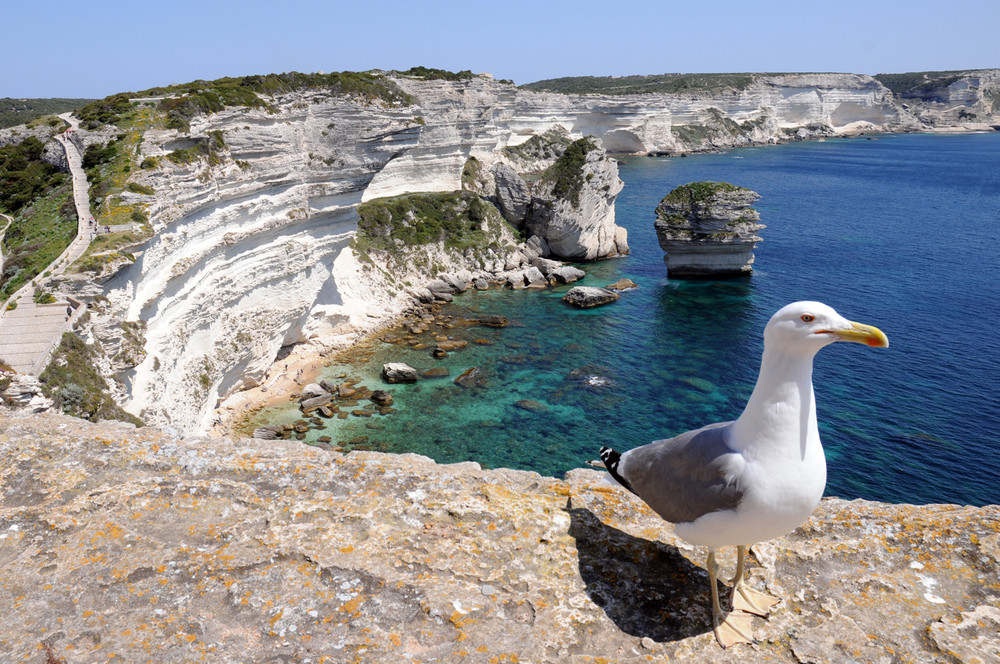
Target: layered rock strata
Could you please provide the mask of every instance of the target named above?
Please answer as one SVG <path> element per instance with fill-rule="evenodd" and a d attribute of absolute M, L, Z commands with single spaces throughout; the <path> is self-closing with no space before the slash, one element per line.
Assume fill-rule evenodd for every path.
<path fill-rule="evenodd" d="M 704 550 L 687 544 L 643 504 L 590 470 L 574 471 L 564 480 L 511 470 L 483 471 L 474 462 L 445 466 L 416 455 L 327 452 L 293 442 L 180 437 L 164 429 L 92 424 L 63 416 L 0 412 L 0 649 L 9 661 L 244 662 L 248 661 L 479 662 L 671 662 L 682 661 L 823 663 L 872 662 L 981 663 L 1000 659 L 1000 508 L 947 505 L 914 506 L 825 499 L 807 523 L 786 537 L 752 547 L 750 584 L 783 598 L 768 620 L 753 619 L 758 644 L 721 650 L 713 637 Z M 735 562 L 725 549 L 719 560 L 728 574 Z"/>
<path fill-rule="evenodd" d="M 664 260 L 671 277 L 730 277 L 751 274 L 754 260 L 753 248 L 762 239 L 755 234 L 766 226 L 759 224 L 759 213 L 751 206 L 760 196 L 751 190 L 720 182 L 698 182 L 679 186 L 662 199 L 656 209 L 655 229 L 660 246 L 666 253 Z"/>
<path fill-rule="evenodd" d="M 755 76 L 747 87 L 678 94 L 614 95 L 570 95 L 530 92 L 482 75 L 458 82 L 394 77 L 414 103 L 386 102 L 314 88 L 267 97 L 262 108 L 234 107 L 192 118 L 189 130 L 150 128 L 142 135 L 129 178 L 136 186 L 112 197 L 108 204 L 137 204 L 146 210 L 153 236 L 137 246 L 116 252 L 96 285 L 77 282 L 79 297 L 107 297 L 92 315 L 88 340 L 106 347 L 104 370 L 129 410 L 149 421 L 193 431 L 206 429 L 215 418 L 215 409 L 241 390 L 261 383 L 278 354 L 291 345 L 344 346 L 408 308 L 432 272 L 472 271 L 476 283 L 538 284 L 528 260 L 552 254 L 577 259 L 625 253 L 626 238 L 613 222 L 614 198 L 622 184 L 605 152 L 671 154 L 829 135 L 853 135 L 867 131 L 986 129 L 1000 121 L 998 73 L 986 71 L 942 81 L 930 97 L 900 100 L 874 78 L 856 75 Z M 426 246 L 423 267 L 410 262 L 411 270 L 354 252 L 360 202 L 418 192 L 454 192 L 465 188 L 495 201 L 509 222 L 531 224 L 536 234 L 518 249 L 513 234 L 498 239 L 491 255 Z M 529 216 L 532 200 L 547 201 L 545 192 L 528 194 L 519 174 L 547 169 L 561 156 L 553 150 L 514 165 L 505 150 L 551 132 L 563 134 L 566 145 L 587 137 L 598 148 L 587 152 L 578 202 L 550 201 Z M 146 323 L 141 349 L 125 354 L 115 351 L 123 323 Z M 78 131 L 72 137 L 80 149 L 114 138 L 120 129 L 108 126 L 96 132 Z M 19 129 L 0 131 L 0 142 L 20 138 Z"/>

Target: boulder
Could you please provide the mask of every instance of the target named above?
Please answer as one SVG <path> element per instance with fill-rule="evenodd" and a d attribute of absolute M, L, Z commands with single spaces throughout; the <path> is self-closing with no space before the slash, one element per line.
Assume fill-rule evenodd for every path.
<path fill-rule="evenodd" d="M 478 291 L 483 291 L 488 290 L 490 286 L 488 281 L 483 278 L 476 278 L 473 283 L 473 287 Z"/>
<path fill-rule="evenodd" d="M 393 397 L 387 390 L 374 390 L 370 396 L 370 400 L 377 405 L 382 406 L 391 406 L 393 403 Z"/>
<path fill-rule="evenodd" d="M 628 278 L 621 278 L 612 284 L 608 284 L 606 288 L 620 292 L 637 289 L 638 285 Z"/>
<path fill-rule="evenodd" d="M 614 302 L 620 298 L 620 294 L 612 290 L 604 288 L 580 286 L 576 286 L 569 290 L 562 299 L 569 304 L 582 308 L 590 308 Z"/>
<path fill-rule="evenodd" d="M 304 399 L 300 402 L 300 409 L 305 412 L 315 410 L 330 403 L 332 399 L 332 395 L 324 392 L 322 395 L 311 397 Z"/>
<path fill-rule="evenodd" d="M 546 257 L 550 255 L 550 248 L 548 243 L 545 238 L 537 235 L 532 235 L 525 244 L 523 254 L 529 259 L 537 257 Z"/>
<path fill-rule="evenodd" d="M 505 286 L 510 289 L 519 290 L 525 287 L 524 271 L 520 270 L 516 270 L 507 274 L 505 282 Z"/>
<path fill-rule="evenodd" d="M 513 250 L 508 256 L 505 262 L 504 269 L 506 271 L 513 271 L 528 263 L 529 259 L 525 254 L 518 250 Z"/>
<path fill-rule="evenodd" d="M 418 381 L 418 373 L 414 368 L 404 363 L 387 363 L 383 365 L 381 374 L 383 379 L 389 383 L 411 383 Z"/>
<path fill-rule="evenodd" d="M 563 266 L 561 262 L 540 257 L 536 257 L 529 260 L 530 266 L 537 268 L 544 276 L 549 277 L 551 273 Z"/>
<path fill-rule="evenodd" d="M 565 284 L 572 283 L 581 279 L 587 275 L 584 271 L 572 266 L 565 265 L 551 272 L 549 276 L 554 279 L 559 283 Z"/>
<path fill-rule="evenodd" d="M 496 184 L 496 190 L 495 194 L 498 207 L 504 219 L 519 229 L 523 225 L 531 199 L 531 195 L 527 185 L 514 169 L 503 163 L 497 163 L 491 168 Z"/>
<path fill-rule="evenodd" d="M 279 440 L 284 429 L 280 426 L 269 426 L 271 425 L 257 428 L 253 431 L 252 437 L 256 439 L 269 440 Z"/>
<path fill-rule="evenodd" d="M 414 297 L 420 302 L 426 304 L 431 304 L 434 300 L 434 294 L 429 288 L 416 288 L 413 292 Z"/>
<path fill-rule="evenodd" d="M 320 396 L 328 393 L 330 390 L 325 389 L 320 385 L 316 383 L 309 383 L 302 389 L 302 394 L 307 397 L 311 397 Z"/>
<path fill-rule="evenodd" d="M 454 274 L 450 273 L 443 274 L 439 276 L 439 281 L 443 282 L 451 287 L 450 293 L 461 293 L 470 289 L 472 284 L 472 275 L 467 272 Z"/>
<path fill-rule="evenodd" d="M 526 287 L 533 288 L 543 288 L 548 285 L 548 281 L 539 269 L 535 267 L 531 267 L 524 271 L 524 278 Z"/>

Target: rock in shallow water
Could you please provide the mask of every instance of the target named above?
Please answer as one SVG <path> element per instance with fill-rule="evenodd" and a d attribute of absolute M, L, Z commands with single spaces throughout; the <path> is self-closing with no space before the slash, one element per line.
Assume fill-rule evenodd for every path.
<path fill-rule="evenodd" d="M 563 298 L 563 301 L 580 308 L 590 308 L 614 302 L 620 298 L 620 294 L 612 290 L 603 288 L 581 286 L 577 286 L 569 290 Z"/>
<path fill-rule="evenodd" d="M 383 365 L 382 372 L 382 378 L 389 383 L 411 383 L 418 381 L 418 373 L 414 368 L 404 363 L 388 363 Z"/>
<path fill-rule="evenodd" d="M 479 367 L 472 367 L 464 372 L 454 380 L 455 384 L 465 388 L 480 387 L 480 388 L 488 386 L 488 378 L 485 370 Z"/>
<path fill-rule="evenodd" d="M 552 271 L 549 276 L 555 279 L 557 282 L 565 284 L 572 283 L 581 279 L 587 275 L 584 271 L 572 266 L 562 266 Z"/>

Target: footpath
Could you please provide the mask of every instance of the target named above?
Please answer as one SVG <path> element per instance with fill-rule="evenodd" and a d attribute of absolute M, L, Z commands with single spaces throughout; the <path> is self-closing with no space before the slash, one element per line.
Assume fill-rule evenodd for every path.
<path fill-rule="evenodd" d="M 92 238 L 88 183 L 82 165 L 82 156 L 76 146 L 63 132 L 55 136 L 64 148 L 72 177 L 74 201 L 78 217 L 77 235 L 67 249 L 46 268 L 39 277 L 26 284 L 0 305 L 0 358 L 19 373 L 38 376 L 46 366 L 63 333 L 70 330 L 76 319 L 84 313 L 86 306 L 82 301 L 54 292 L 55 303 L 38 304 L 34 301 L 36 288 L 48 291 L 51 281 L 60 275 L 86 251 Z M 59 116 L 69 123 L 73 131 L 77 130 L 78 122 L 67 113 Z"/>

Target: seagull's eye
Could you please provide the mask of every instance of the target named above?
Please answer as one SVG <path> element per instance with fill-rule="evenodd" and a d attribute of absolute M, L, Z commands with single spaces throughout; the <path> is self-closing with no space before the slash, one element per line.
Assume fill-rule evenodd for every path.
<path fill-rule="evenodd" d="M 805 314 L 800 317 L 800 318 L 803 322 L 810 323 L 814 321 L 815 317 L 809 314 Z"/>

